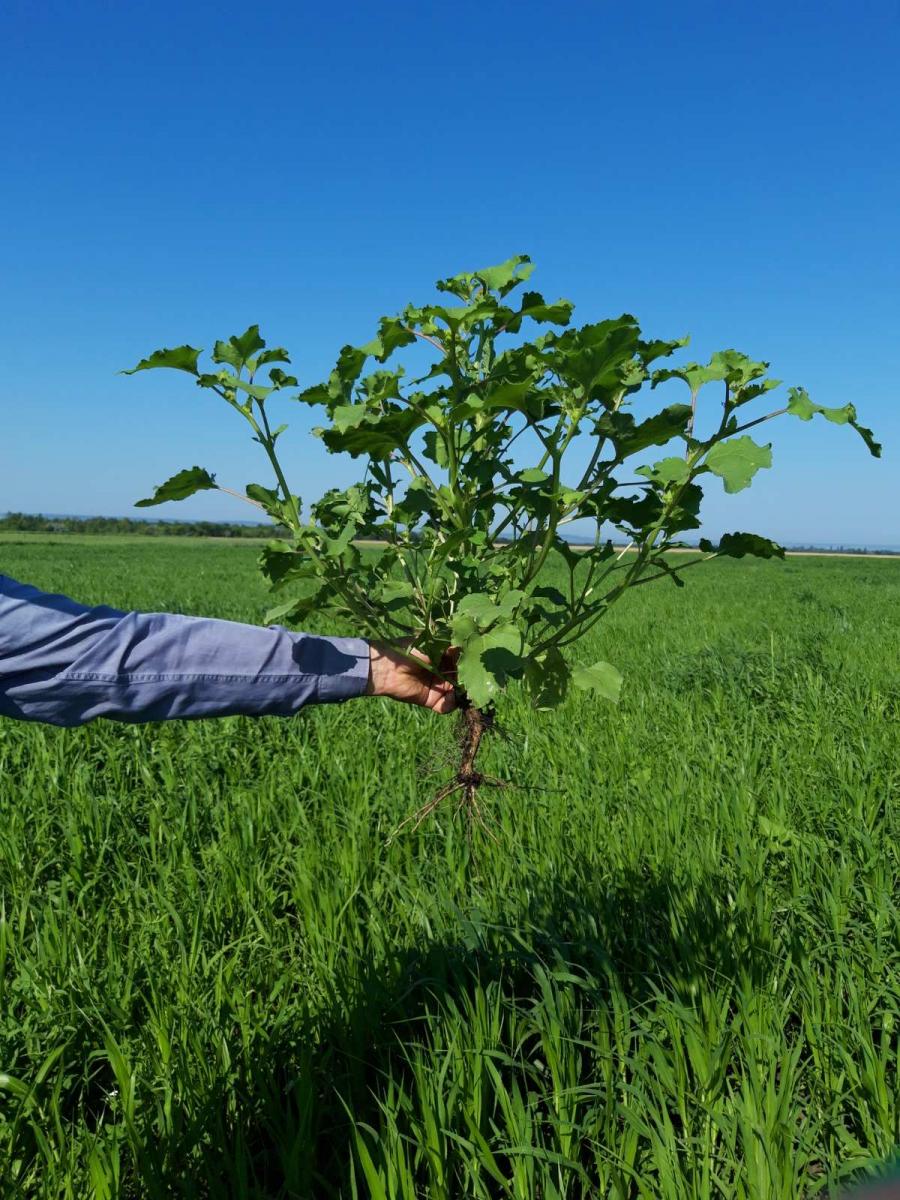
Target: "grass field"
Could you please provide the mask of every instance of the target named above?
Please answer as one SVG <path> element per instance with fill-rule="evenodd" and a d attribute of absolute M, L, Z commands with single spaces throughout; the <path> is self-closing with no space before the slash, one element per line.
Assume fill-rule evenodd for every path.
<path fill-rule="evenodd" d="M 608 657 L 627 677 L 617 710 L 575 695 L 553 716 L 535 716 L 513 695 L 502 715 L 509 740 L 489 745 L 486 766 L 522 786 L 491 798 L 496 844 L 443 816 L 387 844 L 389 834 L 437 785 L 418 773 L 422 760 L 452 743 L 454 722 L 378 700 L 306 710 L 298 719 L 96 726 L 70 731 L 0 721 L 0 1196 L 111 1197 L 631 1198 L 782 1200 L 828 1194 L 892 1156 L 900 1134 L 900 561 L 807 559 L 714 564 L 675 587 L 638 588 L 584 647 L 585 661 Z M 0 544 L 0 571 L 90 601 L 259 621 L 268 603 L 251 545 L 46 538 Z"/>

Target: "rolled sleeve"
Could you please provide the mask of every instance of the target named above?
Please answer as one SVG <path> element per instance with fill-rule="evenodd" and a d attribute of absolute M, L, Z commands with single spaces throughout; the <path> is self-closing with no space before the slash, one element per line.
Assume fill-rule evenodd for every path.
<path fill-rule="evenodd" d="M 63 596 L 51 596 L 0 575 L 0 714 L 66 726 L 80 725 L 100 717 L 135 722 L 237 715 L 292 715 L 309 703 L 337 703 L 363 694 L 369 676 L 369 646 L 364 639 L 324 637 L 209 618 L 85 607 Z"/>

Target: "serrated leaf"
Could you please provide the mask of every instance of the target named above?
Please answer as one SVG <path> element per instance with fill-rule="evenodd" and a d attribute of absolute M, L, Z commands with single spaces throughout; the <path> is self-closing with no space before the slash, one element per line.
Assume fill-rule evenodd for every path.
<path fill-rule="evenodd" d="M 527 292 L 523 295 L 520 309 L 507 317 L 504 326 L 505 330 L 511 333 L 517 333 L 524 319 L 529 319 L 539 323 L 547 323 L 564 326 L 569 323 L 574 307 L 570 301 L 560 299 L 552 303 L 547 303 L 539 292 Z"/>
<path fill-rule="evenodd" d="M 620 527 L 625 526 L 630 530 L 637 531 L 652 525 L 661 517 L 663 505 L 663 498 L 659 493 L 648 489 L 640 496 L 618 496 L 612 495 L 605 499 L 597 507 L 596 514 L 599 520 L 607 520 Z"/>
<path fill-rule="evenodd" d="M 215 476 L 195 465 L 193 468 L 183 470 L 174 475 L 156 489 L 152 497 L 137 501 L 134 507 L 148 507 L 170 501 L 181 501 L 200 491 L 216 488 Z"/>
<path fill-rule="evenodd" d="M 830 422 L 837 424 L 849 424 L 860 435 L 873 457 L 881 457 L 882 446 L 875 440 L 872 431 L 858 423 L 856 410 L 853 404 L 837 407 L 824 407 L 813 403 L 805 389 L 793 387 L 788 390 L 789 399 L 786 411 L 804 421 L 810 421 L 814 415 L 819 414 Z"/>
<path fill-rule="evenodd" d="M 520 283 L 528 279 L 534 269 L 534 265 L 528 255 L 517 255 L 496 266 L 484 268 L 475 272 L 476 276 L 485 286 L 488 290 L 497 291 L 504 296 Z"/>
<path fill-rule="evenodd" d="M 714 474 L 722 478 L 726 492 L 735 493 L 749 486 L 754 476 L 759 469 L 772 467 L 771 445 L 759 446 L 748 435 L 725 440 L 712 447 L 705 459 L 705 465 Z"/>
<path fill-rule="evenodd" d="M 279 368 L 273 368 L 270 373 L 270 378 L 274 388 L 279 389 L 298 386 L 298 381 L 296 377 L 285 373 Z"/>
<path fill-rule="evenodd" d="M 322 439 L 330 452 L 346 452 L 355 457 L 363 453 L 377 459 L 385 459 L 393 451 L 406 446 L 412 433 L 425 423 L 425 416 L 412 409 L 387 412 L 374 420 L 365 420 L 354 426 L 341 430 L 336 428 L 323 430 Z"/>
<path fill-rule="evenodd" d="M 288 351 L 282 347 L 278 347 L 263 351 L 256 359 L 256 368 L 272 363 L 285 363 L 289 364 L 291 362 Z"/>
<path fill-rule="evenodd" d="M 674 368 L 665 368 L 654 371 L 651 377 L 651 389 L 671 379 L 679 379 L 685 382 L 693 393 L 697 393 L 701 387 L 710 382 L 717 381 L 724 381 L 726 372 L 723 364 L 712 364 L 703 365 L 696 363 L 690 363 Z"/>
<path fill-rule="evenodd" d="M 699 547 L 705 553 L 716 553 L 720 555 L 739 558 L 749 555 L 768 559 L 775 557 L 783 559 L 785 555 L 784 548 L 770 539 L 751 533 L 735 532 L 723 534 L 717 546 L 705 538 L 700 540 Z"/>
<path fill-rule="evenodd" d="M 722 371 L 722 378 L 726 380 L 732 389 L 741 390 L 752 380 L 760 379 L 768 369 L 770 364 L 764 361 L 753 361 L 744 353 L 731 349 L 715 352 L 710 358 L 710 369 Z"/>
<path fill-rule="evenodd" d="M 399 318 L 383 317 L 379 324 L 379 334 L 377 340 L 366 347 L 379 361 L 384 362 L 399 348 L 414 343 L 416 339 L 415 333 Z"/>
<path fill-rule="evenodd" d="M 185 345 L 170 349 L 165 348 L 154 351 L 150 356 L 140 361 L 136 367 L 122 371 L 121 374 L 132 375 L 139 371 L 160 368 L 168 368 L 181 370 L 193 375 L 198 375 L 197 361 L 202 351 L 189 346 Z"/>
<path fill-rule="evenodd" d="M 624 389 L 638 384 L 646 372 L 638 356 L 640 329 L 634 317 L 627 313 L 618 318 L 583 326 L 560 335 L 548 334 L 546 340 L 546 356 L 550 365 L 564 383 L 580 388 L 589 400 L 600 400 L 607 408 L 620 399 Z"/>
<path fill-rule="evenodd" d="M 733 349 L 714 352 L 707 365 L 691 363 L 675 368 L 657 370 L 652 375 L 651 384 L 653 388 L 670 379 L 677 378 L 683 380 L 694 395 L 705 385 L 711 382 L 727 382 L 731 390 L 730 405 L 735 407 L 778 385 L 778 381 L 773 380 L 747 390 L 747 384 L 762 377 L 770 364 L 766 362 L 755 362 L 746 355 Z"/>
<path fill-rule="evenodd" d="M 666 534 L 669 537 L 678 532 L 699 528 L 699 510 L 703 497 L 702 488 L 694 482 L 682 485 L 680 492 L 678 503 L 669 513 L 664 526 Z"/>
<path fill-rule="evenodd" d="M 217 342 L 212 350 L 212 362 L 226 362 L 230 366 L 240 369 L 259 350 L 265 349 L 265 338 L 259 336 L 259 325 L 251 325 L 241 334 L 235 334 L 228 338 L 228 342 Z"/>
<path fill-rule="evenodd" d="M 580 689 L 590 691 L 614 703 L 618 703 L 620 695 L 623 678 L 620 672 L 608 662 L 600 661 L 592 665 L 576 667 L 572 672 L 572 683 Z"/>
<path fill-rule="evenodd" d="M 211 356 L 214 362 L 219 363 L 224 363 L 236 368 L 243 367 L 243 361 L 237 349 L 228 341 L 217 340 L 214 344 L 213 350 Z"/>
<path fill-rule="evenodd" d="M 647 341 L 639 341 L 637 349 L 638 355 L 645 366 L 661 357 L 666 357 L 689 344 L 690 340 L 689 335 L 678 339 L 670 340 L 662 340 L 658 339 Z"/>
<path fill-rule="evenodd" d="M 643 466 L 636 469 L 635 473 L 643 476 L 657 483 L 665 485 L 682 483 L 687 480 L 690 474 L 690 469 L 685 459 L 674 456 L 670 456 L 650 466 Z"/>
<path fill-rule="evenodd" d="M 684 435 L 691 417 L 691 406 L 687 404 L 672 404 L 640 423 L 636 423 L 630 413 L 616 412 L 603 412 L 595 423 L 595 434 L 601 438 L 609 438 L 614 448 L 616 461 L 621 461 L 653 445 L 664 445 L 676 437 Z"/>

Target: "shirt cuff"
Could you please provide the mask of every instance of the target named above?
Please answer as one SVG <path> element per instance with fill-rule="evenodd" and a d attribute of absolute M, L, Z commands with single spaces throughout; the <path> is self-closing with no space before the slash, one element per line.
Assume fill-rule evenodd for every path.
<path fill-rule="evenodd" d="M 344 637 L 321 637 L 309 634 L 296 634 L 285 631 L 295 644 L 294 655 L 299 672 L 316 675 L 316 699 L 318 703 L 339 702 L 361 696 L 365 693 L 369 678 L 370 664 L 370 645 L 365 639 Z"/>

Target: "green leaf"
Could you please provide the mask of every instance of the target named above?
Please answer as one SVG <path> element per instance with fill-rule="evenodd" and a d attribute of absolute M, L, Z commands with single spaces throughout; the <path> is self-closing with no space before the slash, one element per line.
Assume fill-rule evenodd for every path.
<path fill-rule="evenodd" d="M 252 384 L 245 380 L 239 378 L 234 372 L 223 370 L 216 373 L 201 373 L 197 379 L 198 386 L 219 390 L 229 399 L 238 400 L 237 394 L 239 391 L 256 400 L 263 401 L 282 384 L 273 381 L 273 387 L 261 384 Z M 281 375 L 282 379 L 292 384 L 297 383 L 293 378 Z"/>
<path fill-rule="evenodd" d="M 229 338 L 228 342 L 216 341 L 212 355 L 213 361 L 229 364 L 239 370 L 245 366 L 252 355 L 265 348 L 265 341 L 259 336 L 259 325 L 255 324 L 250 326 L 242 335 L 234 335 Z M 278 351 L 272 351 L 276 355 L 284 352 Z M 278 361 L 287 361 L 285 358 Z"/>
<path fill-rule="evenodd" d="M 710 369 L 721 373 L 715 377 L 721 378 L 728 382 L 730 387 L 735 390 L 742 390 L 753 380 L 760 379 L 768 369 L 770 364 L 764 361 L 753 361 L 747 355 L 733 349 L 714 352 L 710 360 Z M 773 381 L 773 386 L 777 386 L 777 381 Z"/>
<path fill-rule="evenodd" d="M 670 456 L 650 466 L 643 466 L 636 469 L 636 473 L 663 485 L 684 483 L 690 475 L 690 469 L 685 459 L 674 456 Z"/>
<path fill-rule="evenodd" d="M 413 525 L 424 515 L 431 515 L 437 511 L 437 505 L 429 486 L 424 479 L 415 478 L 408 486 L 401 500 L 395 503 L 392 512 L 392 519 L 400 524 Z"/>
<path fill-rule="evenodd" d="M 660 518 L 663 510 L 663 499 L 660 493 L 648 489 L 638 496 L 610 496 L 599 503 L 596 509 L 596 517 L 602 521 L 607 520 L 620 527 L 626 527 L 630 531 L 639 531 L 652 525 Z"/>
<path fill-rule="evenodd" d="M 542 412 L 543 398 L 536 390 L 533 379 L 529 378 L 524 380 L 502 380 L 491 387 L 484 398 L 483 407 L 489 410 L 500 410 L 521 411 L 538 418 Z"/>
<path fill-rule="evenodd" d="M 379 361 L 383 362 L 399 348 L 412 344 L 416 341 L 415 333 L 408 327 L 402 319 L 383 317 L 379 324 L 379 335 L 375 342 L 366 347 Z"/>
<path fill-rule="evenodd" d="M 519 310 L 506 319 L 504 327 L 507 332 L 514 333 L 518 332 L 524 319 L 529 319 L 539 323 L 548 323 L 563 326 L 568 324 L 575 306 L 569 301 L 561 299 L 553 303 L 548 304 L 539 292 L 525 292 Z"/>
<path fill-rule="evenodd" d="M 714 368 L 696 363 L 690 363 L 676 368 L 665 368 L 654 371 L 651 377 L 651 388 L 655 388 L 660 384 L 672 379 L 679 379 L 685 382 L 694 394 L 703 386 L 712 381 L 724 381 L 724 368 Z"/>
<path fill-rule="evenodd" d="M 452 625 L 454 640 L 462 641 L 473 629 L 483 633 L 498 622 L 506 622 L 510 620 L 514 612 L 525 597 L 524 591 L 512 590 L 496 601 L 486 593 L 470 593 L 461 598 L 457 606 Z"/>
<path fill-rule="evenodd" d="M 515 628 L 507 625 L 495 628 L 484 634 L 473 633 L 462 645 L 458 665 L 458 681 L 476 707 L 481 708 L 491 703 L 506 684 L 509 678 L 521 672 L 524 666 L 520 653 L 522 642 L 521 636 Z"/>
<path fill-rule="evenodd" d="M 193 468 L 182 470 L 157 487 L 152 497 L 136 502 L 135 507 L 149 507 L 169 501 L 181 501 L 201 490 L 216 489 L 215 476 L 195 465 Z"/>
<path fill-rule="evenodd" d="M 882 446 L 875 439 L 871 430 L 860 425 L 857 420 L 856 408 L 853 404 L 828 408 L 814 404 L 805 389 L 793 387 L 788 390 L 789 400 L 786 411 L 804 421 L 810 421 L 815 414 L 821 415 L 827 420 L 836 424 L 848 424 L 857 431 L 874 457 L 881 457 Z"/>
<path fill-rule="evenodd" d="M 496 266 L 481 269 L 475 273 L 477 277 L 489 291 L 498 291 L 501 296 L 505 296 L 520 283 L 528 279 L 534 269 L 534 265 L 528 255 L 517 255 Z"/>
<path fill-rule="evenodd" d="M 546 472 L 537 468 L 528 468 L 518 473 L 515 478 L 522 483 L 530 484 L 543 483 L 552 477 Z"/>
<path fill-rule="evenodd" d="M 571 677 L 571 670 L 557 647 L 552 647 L 527 662 L 525 670 L 525 684 L 535 708 L 542 711 L 557 707 L 565 699 Z"/>
<path fill-rule="evenodd" d="M 228 385 L 247 394 L 249 396 L 260 401 L 266 399 L 275 389 L 266 385 L 251 384 L 245 381 L 232 377 L 229 381 Z"/>
<path fill-rule="evenodd" d="M 277 491 L 255 483 L 248 483 L 245 487 L 245 493 L 250 498 L 270 509 L 280 505 L 280 498 Z"/>
<path fill-rule="evenodd" d="M 351 547 L 352 540 L 356 534 L 358 525 L 357 520 L 351 516 L 337 535 L 322 534 L 322 551 L 325 556 L 340 560 L 346 551 Z"/>
<path fill-rule="evenodd" d="M 258 564 L 262 572 L 269 580 L 272 586 L 272 590 L 276 590 L 289 581 L 301 579 L 305 580 L 317 577 L 315 562 L 303 552 L 287 541 L 270 541 L 263 549 L 258 560 Z"/>
<path fill-rule="evenodd" d="M 333 391 L 330 383 L 318 383 L 303 390 L 294 398 L 299 402 L 311 405 L 317 405 L 330 406 L 336 399 L 340 399 L 341 395 L 340 390 Z"/>
<path fill-rule="evenodd" d="M 409 581 L 400 579 L 388 579 L 383 582 L 377 592 L 378 599 L 384 606 L 387 611 L 392 612 L 406 607 L 414 595 L 413 585 Z"/>
<path fill-rule="evenodd" d="M 772 467 L 771 445 L 759 446 L 750 436 L 745 435 L 721 442 L 713 446 L 706 456 L 705 464 L 712 473 L 722 478 L 726 492 L 735 493 L 749 486 L 758 469 Z"/>
<path fill-rule="evenodd" d="M 436 286 L 439 291 L 450 293 L 469 303 L 478 285 L 490 292 L 495 290 L 502 298 L 528 278 L 534 268 L 528 255 L 517 255 L 499 265 L 485 268 L 474 272 L 465 272 L 444 280 L 438 280 Z M 482 305 L 485 296 L 479 295 L 473 304 Z"/>
<path fill-rule="evenodd" d="M 679 367 L 658 370 L 653 373 L 651 387 L 655 388 L 658 384 L 674 378 L 684 380 L 694 395 L 705 385 L 711 382 L 727 382 L 731 390 L 730 403 L 734 407 L 778 385 L 778 381 L 772 380 L 757 386 L 749 392 L 743 392 L 747 384 L 763 375 L 770 365 L 766 362 L 754 362 L 747 356 L 735 350 L 715 351 L 707 365 L 691 363 Z"/>
<path fill-rule="evenodd" d="M 766 559 L 775 557 L 783 559 L 785 555 L 784 549 L 772 540 L 752 533 L 736 532 L 723 534 L 717 546 L 707 539 L 700 539 L 699 548 L 705 553 L 716 553 L 720 555 L 741 558 L 748 554 Z"/>
<path fill-rule="evenodd" d="M 572 672 L 572 681 L 575 686 L 583 690 L 588 690 L 614 703 L 618 703 L 623 679 L 619 671 L 608 662 L 600 661 L 590 666 L 576 667 Z"/>
<path fill-rule="evenodd" d="M 294 387 L 298 386 L 298 381 L 296 377 L 285 373 L 279 368 L 273 368 L 270 373 L 270 379 L 275 389 L 281 389 L 287 387 Z"/>
<path fill-rule="evenodd" d="M 290 364 L 290 359 L 288 351 L 282 347 L 267 350 L 260 354 L 256 360 L 256 369 L 271 363 L 285 363 Z"/>
<path fill-rule="evenodd" d="M 170 368 L 184 371 L 196 376 L 198 372 L 197 363 L 201 350 L 185 345 L 171 349 L 162 349 L 154 351 L 149 357 L 140 361 L 134 368 L 120 372 L 123 374 L 132 375 L 139 371 L 160 368 Z"/>
<path fill-rule="evenodd" d="M 268 610 L 264 617 L 264 624 L 269 625 L 277 621 L 284 619 L 295 625 L 313 614 L 322 612 L 334 598 L 330 586 L 325 584 L 312 594 L 280 604 Z"/>
<path fill-rule="evenodd" d="M 366 362 L 375 349 L 380 348 L 380 342 L 366 347 L 355 347 L 349 344 L 342 347 L 335 367 L 326 384 L 318 384 L 302 392 L 297 398 L 306 403 L 321 403 L 330 408 L 339 403 L 350 403 L 354 387 L 362 372 Z"/>
<path fill-rule="evenodd" d="M 676 351 L 688 345 L 690 340 L 689 336 L 685 336 L 679 339 L 671 340 L 662 340 L 640 341 L 637 348 L 637 352 L 642 362 L 645 366 L 661 357 L 667 357 Z"/>
<path fill-rule="evenodd" d="M 414 409 L 389 411 L 375 420 L 366 420 L 343 430 L 337 428 L 323 430 L 322 439 L 330 452 L 348 452 L 354 457 L 365 454 L 377 459 L 387 458 L 393 451 L 406 446 L 412 433 L 425 423 L 425 417 Z"/>
<path fill-rule="evenodd" d="M 548 357 L 552 367 L 564 382 L 581 387 L 588 399 L 599 399 L 607 406 L 620 395 L 635 364 L 640 340 L 640 329 L 634 317 L 627 313 L 616 319 L 603 321 L 558 335 L 548 335 Z"/>
<path fill-rule="evenodd" d="M 331 416 L 335 428 L 342 433 L 349 429 L 358 427 L 366 417 L 369 409 L 366 404 L 340 405 L 332 410 Z"/>
<path fill-rule="evenodd" d="M 699 511 L 703 496 L 702 488 L 694 482 L 682 485 L 677 505 L 669 512 L 664 528 L 667 536 L 683 531 L 700 528 Z"/>
<path fill-rule="evenodd" d="M 615 449 L 615 460 L 620 461 L 653 445 L 665 445 L 675 437 L 684 436 L 691 417 L 691 406 L 687 404 L 672 404 L 637 425 L 630 413 L 604 411 L 595 423 L 595 431 L 598 437 L 610 439 Z"/>

